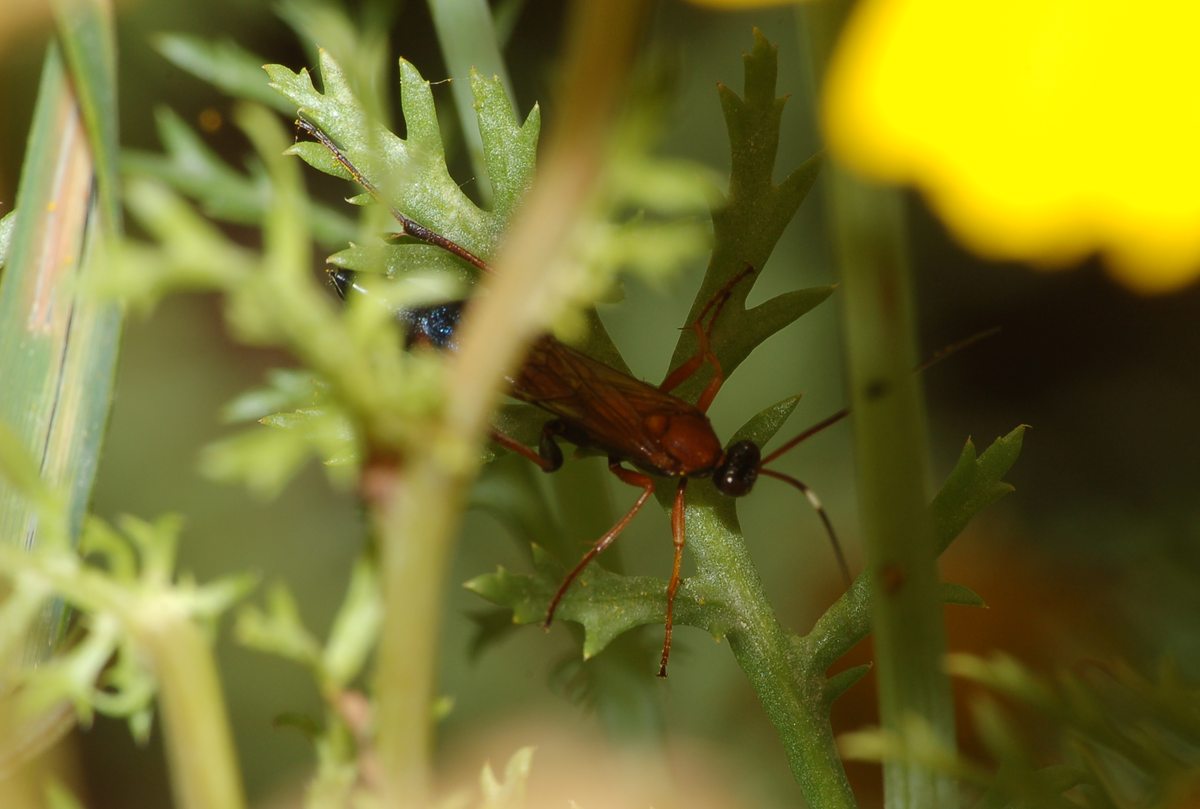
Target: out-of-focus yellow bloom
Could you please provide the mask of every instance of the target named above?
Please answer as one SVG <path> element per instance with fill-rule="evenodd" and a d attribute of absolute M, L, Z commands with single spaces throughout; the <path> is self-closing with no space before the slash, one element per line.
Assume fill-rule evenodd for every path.
<path fill-rule="evenodd" d="M 1117 276 L 1141 291 L 1167 291 L 1200 275 L 1200 3 L 1196 0 L 909 0 L 864 0 L 849 22 L 830 66 L 822 110 L 830 151 L 850 168 L 877 179 L 917 184 L 961 238 L 984 255 L 1055 265 L 1101 251 Z"/>
<path fill-rule="evenodd" d="M 792 4 L 803 1 L 801 0 L 689 0 L 694 5 L 734 11 Z"/>

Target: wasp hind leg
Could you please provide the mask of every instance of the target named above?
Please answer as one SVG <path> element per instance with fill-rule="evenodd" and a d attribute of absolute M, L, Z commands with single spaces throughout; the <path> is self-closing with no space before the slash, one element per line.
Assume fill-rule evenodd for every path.
<path fill-rule="evenodd" d="M 543 625 L 548 628 L 560 603 L 575 580 L 594 559 L 611 545 L 646 503 L 655 490 L 654 480 L 649 476 L 620 466 L 620 459 L 610 457 L 609 468 L 623 482 L 642 488 L 642 492 L 628 511 L 606 532 L 597 540 L 565 577 L 549 603 Z"/>
<path fill-rule="evenodd" d="M 711 347 L 711 338 L 721 311 L 731 296 L 733 288 L 745 278 L 754 273 L 754 268 L 748 264 L 743 270 L 732 277 L 707 301 L 697 317 L 689 326 L 697 337 L 697 351 L 679 366 L 671 371 L 658 388 L 664 392 L 670 392 L 695 374 L 706 363 L 713 368 L 713 376 L 697 400 L 696 406 L 705 413 L 724 381 L 724 374 L 719 361 Z"/>
<path fill-rule="evenodd" d="M 547 438 L 544 432 L 538 451 L 533 450 L 511 437 L 493 428 L 490 433 L 491 439 L 502 447 L 522 456 L 536 464 L 547 473 L 555 471 L 561 467 L 563 460 L 561 451 L 551 438 Z"/>

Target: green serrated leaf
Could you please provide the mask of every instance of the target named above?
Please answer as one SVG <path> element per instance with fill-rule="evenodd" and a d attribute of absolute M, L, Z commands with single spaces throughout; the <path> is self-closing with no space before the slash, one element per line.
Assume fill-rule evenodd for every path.
<path fill-rule="evenodd" d="M 1014 489 L 1011 485 L 1003 482 L 1002 478 L 1016 461 L 1021 449 L 1025 426 L 1020 426 L 994 442 L 981 456 L 977 457 L 973 443 L 967 442 L 954 469 L 931 504 L 937 545 L 939 552 L 945 549 L 962 531 L 973 516 Z"/>
<path fill-rule="evenodd" d="M 939 552 L 944 550 L 958 535 L 977 512 L 1010 491 L 1011 487 L 999 480 L 1015 462 L 1019 452 L 1024 428 L 1019 427 L 996 441 L 982 456 L 976 457 L 973 444 L 968 441 L 955 468 L 930 506 Z M 820 618 L 807 639 L 814 643 L 811 660 L 814 670 L 823 671 L 869 633 L 870 627 L 870 579 L 863 574 L 857 578 L 843 596 Z M 968 605 L 976 605 L 978 597 L 952 588 L 943 595 L 965 598 Z"/>
<path fill-rule="evenodd" d="M 662 625 L 665 614 L 666 586 L 660 578 L 616 574 L 593 563 L 584 570 L 561 601 L 555 614 L 555 621 L 573 621 L 583 626 L 585 634 L 583 659 L 591 659 L 622 633 L 643 625 Z M 544 621 L 548 604 L 564 578 L 566 569 L 548 556 L 540 546 L 533 545 L 534 574 L 518 574 L 500 567 L 495 573 L 482 575 L 466 583 L 466 587 L 492 602 L 512 609 L 514 622 L 520 624 Z M 717 634 L 729 621 L 720 604 L 693 593 L 693 585 L 685 579 L 676 598 L 676 623 L 704 627 Z"/>
<path fill-rule="evenodd" d="M 491 78 L 498 86 L 500 97 L 511 109 L 513 105 L 507 100 L 514 97 L 493 24 L 493 12 L 486 0 L 432 0 L 428 5 L 450 80 L 450 88 L 464 145 L 477 183 L 479 197 L 486 205 L 494 202 L 490 183 L 491 167 L 486 165 L 483 142 L 485 138 L 480 129 L 471 126 L 473 108 L 478 110 L 480 94 L 475 86 L 477 73 Z"/>
<path fill-rule="evenodd" d="M 155 680 L 137 656 L 137 651 L 127 642 L 118 647 L 116 654 L 97 679 L 96 687 L 91 696 L 91 705 L 101 714 L 118 718 L 130 718 L 151 709 L 157 689 Z"/>
<path fill-rule="evenodd" d="M 472 69 L 470 77 L 483 161 L 492 190 L 492 211 L 506 220 L 510 218 L 532 182 L 540 129 L 540 108 L 535 104 L 523 124 L 519 122 L 514 112 L 514 107 L 503 81 L 497 76 L 486 78 Z"/>
<path fill-rule="evenodd" d="M 266 68 L 273 87 L 300 108 L 300 114 L 332 138 L 352 162 L 378 187 L 388 204 L 421 224 L 465 247 L 477 256 L 488 257 L 495 251 L 507 222 L 507 215 L 481 210 L 462 191 L 446 169 L 441 133 L 429 84 L 409 62 L 400 60 L 401 101 L 408 137 L 400 139 L 372 117 L 355 96 L 339 63 L 324 50 L 319 58 L 324 92 L 317 92 L 306 70 L 295 73 L 275 64 Z M 528 144 L 534 138 L 527 136 L 496 147 L 505 149 L 511 168 L 506 178 L 496 178 L 497 197 L 520 198 L 533 167 L 519 171 L 515 168 L 532 154 Z M 321 171 L 330 169 L 328 157 L 302 146 L 294 151 Z"/>
<path fill-rule="evenodd" d="M 310 457 L 307 447 L 282 430 L 250 430 L 211 444 L 202 451 L 199 467 L 202 474 L 216 481 L 243 484 L 259 497 L 270 499 L 276 497 Z"/>
<path fill-rule="evenodd" d="M 746 311 L 745 301 L 781 234 L 816 181 L 821 160 L 814 156 L 776 185 L 773 180 L 784 98 L 776 97 L 777 50 L 756 29 L 754 49 L 743 57 L 746 83 L 741 97 L 722 84 L 718 89 L 731 145 L 731 172 L 726 201 L 713 212 L 714 247 L 709 266 L 688 319 L 693 321 L 704 307 L 727 283 L 749 266 L 757 270 L 754 276 L 735 284 L 714 330 L 712 343 L 726 379 L 757 345 L 816 305 L 833 291 L 827 287 L 791 293 Z M 671 359 L 674 368 L 696 352 L 695 334 L 689 329 L 682 334 Z M 708 382 L 709 372 L 695 374 L 676 391 L 683 399 L 694 400 Z"/>
<path fill-rule="evenodd" d="M 186 593 L 185 601 L 190 615 L 199 621 L 212 622 L 230 610 L 234 605 L 243 600 L 258 586 L 259 577 L 253 573 L 247 572 L 218 578 Z"/>
<path fill-rule="evenodd" d="M 180 535 L 184 524 L 184 518 L 177 514 L 164 514 L 152 522 L 126 513 L 118 518 L 118 528 L 137 552 L 140 563 L 140 578 L 153 585 L 164 586 L 173 579 Z"/>

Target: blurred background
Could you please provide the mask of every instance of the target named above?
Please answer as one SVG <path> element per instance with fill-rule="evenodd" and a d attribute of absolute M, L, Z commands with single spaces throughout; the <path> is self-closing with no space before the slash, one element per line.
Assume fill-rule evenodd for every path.
<path fill-rule="evenodd" d="M 1054 274 L 983 262 L 960 250 L 914 196 L 909 213 L 922 354 L 996 326 L 1001 333 L 925 374 L 935 485 L 946 474 L 969 436 L 982 448 L 1020 423 L 1033 426 L 1010 480 L 1018 491 L 980 515 L 944 558 L 943 575 L 978 591 L 989 610 L 948 609 L 952 650 L 1004 649 L 1041 669 L 1119 655 L 1146 669 L 1168 656 L 1194 677 L 1200 670 L 1200 443 L 1194 423 L 1200 399 L 1200 288 L 1155 298 L 1140 297 L 1109 281 L 1097 263 Z M 776 738 L 725 646 L 690 628 L 679 631 L 668 682 L 654 678 L 659 630 L 651 627 L 606 654 L 642 655 L 644 677 L 608 683 L 622 692 L 621 709 L 600 715 L 592 707 L 615 704 L 586 691 L 574 635 L 560 625 L 548 634 L 526 626 L 475 655 L 470 649 L 482 600 L 453 586 L 445 622 L 441 688 L 455 703 L 441 734 L 447 773 L 475 773 L 485 757 L 500 765 L 519 745 L 536 744 L 533 783 L 590 807 L 624 805 L 620 794 L 590 800 L 578 794 L 586 781 L 614 787 L 614 771 L 697 789 L 692 805 L 794 806 L 800 800 Z M 275 502 L 205 480 L 196 472 L 199 449 L 229 430 L 219 419 L 222 405 L 290 357 L 238 347 L 225 336 L 215 299 L 176 296 L 148 317 L 127 321 L 109 435 L 93 503 L 99 515 L 182 513 L 187 519 L 180 566 L 203 580 L 244 568 L 291 586 L 311 627 L 326 629 L 364 532 L 352 492 L 332 490 L 315 465 Z M 807 57 L 791 10 L 716 14 L 679 3 L 661 3 L 645 35 L 676 81 L 675 101 L 664 113 L 663 151 L 701 160 L 723 175 L 728 169 L 728 146 L 715 91 L 717 81 L 741 86 L 741 59 L 756 25 L 780 48 L 779 94 L 795 96 L 785 111 L 778 177 L 816 151 Z M 266 4 L 218 0 L 159 3 L 127 1 L 118 12 L 123 144 L 157 150 L 152 113 L 166 104 L 195 126 L 206 111 L 229 114 L 229 100 L 167 63 L 153 48 L 151 36 L 168 30 L 235 41 L 269 61 L 301 68 L 306 52 Z M 307 739 L 276 721 L 281 714 L 320 710 L 309 676 L 288 663 L 240 648 L 225 638 L 219 654 L 251 799 L 268 804 L 297 795 L 312 757 Z M 761 348 L 731 377 L 712 410 L 718 433 L 726 437 L 753 414 L 788 395 L 803 393 L 802 403 L 783 434 L 795 433 L 844 405 L 837 295 Z M 738 508 L 769 593 L 786 623 L 804 632 L 841 588 L 818 518 L 795 493 L 766 481 Z M 698 265 L 659 286 L 628 282 L 623 302 L 602 307 L 601 314 L 636 374 L 660 380 L 704 267 Z M 79 739 L 79 773 L 90 807 L 158 807 L 170 803 L 159 748 L 137 749 L 124 726 L 102 719 Z M 47 29 L 14 13 L 0 40 L 0 75 L 6 76 L 0 121 L 0 215 L 13 201 Z M 860 567 L 849 424 L 839 425 L 801 446 L 783 467 L 819 491 L 856 570 Z M 565 9 L 559 3 L 530 0 L 521 12 L 506 51 L 522 115 L 537 101 L 549 105 Z M 819 184 L 762 272 L 749 303 L 785 290 L 837 281 L 824 243 Z M 469 512 L 452 576 L 462 582 L 501 564 L 522 568 L 525 556 L 493 517 Z M 405 2 L 390 33 L 393 49 L 435 82 L 447 76 L 424 3 Z M 626 570 L 666 576 L 671 553 L 666 515 L 649 508 L 618 543 Z M 855 687 L 834 709 L 839 732 L 875 722 L 870 680 Z M 205 136 L 237 165 L 249 146 L 228 126 Z M 857 764 L 850 769 L 865 806 L 878 794 L 878 771 Z M 601 492 L 617 511 L 632 502 L 633 490 L 616 484 Z M 592 477 L 578 470 L 593 459 L 570 464 L 555 489 Z M 486 472 L 484 486 L 509 474 L 507 458 Z M 440 103 L 451 110 L 447 87 L 434 85 Z M 336 201 L 339 187 L 313 182 Z M 595 536 L 581 526 L 580 547 Z M 469 181 L 463 160 L 454 176 Z"/>

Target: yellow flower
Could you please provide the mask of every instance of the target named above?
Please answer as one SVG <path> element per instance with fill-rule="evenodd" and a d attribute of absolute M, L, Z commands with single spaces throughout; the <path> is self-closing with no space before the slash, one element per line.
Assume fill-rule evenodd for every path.
<path fill-rule="evenodd" d="M 854 170 L 880 180 L 912 183 L 922 189 L 959 237 L 983 255 L 1050 265 L 1069 263 L 1098 250 L 1116 275 L 1136 289 L 1149 292 L 1175 289 L 1200 275 L 1200 2 L 1193 0 L 1005 0 L 864 0 L 848 23 L 828 71 L 822 114 L 831 153 Z"/>
<path fill-rule="evenodd" d="M 694 5 L 705 6 L 725 10 L 734 11 L 754 9 L 797 3 L 802 0 L 690 0 Z"/>

